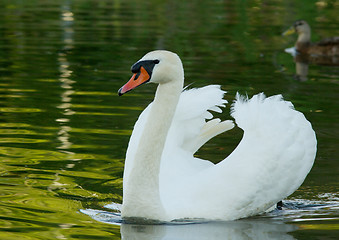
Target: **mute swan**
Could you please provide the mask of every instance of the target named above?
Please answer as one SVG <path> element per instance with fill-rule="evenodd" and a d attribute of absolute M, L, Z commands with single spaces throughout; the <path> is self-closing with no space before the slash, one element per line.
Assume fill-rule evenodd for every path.
<path fill-rule="evenodd" d="M 134 76 L 117 92 L 121 95 L 146 82 L 158 83 L 154 100 L 141 114 L 134 127 L 127 150 L 123 180 L 123 202 L 121 212 L 122 218 L 126 221 L 168 221 L 184 219 L 233 220 L 261 213 L 292 193 L 301 185 L 312 166 L 316 155 L 316 137 L 311 125 L 305 118 L 303 114 L 295 110 L 290 102 L 284 101 L 280 95 L 265 98 L 264 94 L 255 95 L 249 100 L 237 95 L 236 100 L 233 104 L 231 114 L 238 126 L 244 130 L 244 135 L 236 149 L 225 159 L 217 164 L 193 157 L 193 154 L 207 141 L 217 135 L 233 128 L 234 124 L 229 120 L 221 122 L 218 118 L 207 121 L 213 117 L 209 111 L 221 112 L 221 108 L 227 101 L 222 99 L 225 92 L 216 85 L 210 85 L 202 88 L 183 91 L 184 73 L 181 60 L 176 54 L 168 51 L 160 50 L 148 53 L 131 67 Z"/>

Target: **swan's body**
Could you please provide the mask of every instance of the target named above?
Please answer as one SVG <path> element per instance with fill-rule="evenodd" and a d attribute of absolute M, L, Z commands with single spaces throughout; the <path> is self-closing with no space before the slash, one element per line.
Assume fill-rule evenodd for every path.
<path fill-rule="evenodd" d="M 237 147 L 226 159 L 215 165 L 211 162 L 195 158 L 193 154 L 209 139 L 223 132 L 231 129 L 234 125 L 232 121 L 222 121 L 215 119 L 205 122 L 212 116 L 207 110 L 218 111 L 226 102 L 223 98 L 224 93 L 219 86 L 213 85 L 198 89 L 182 91 L 184 79 L 183 67 L 178 55 L 165 51 L 155 51 L 147 54 L 131 68 L 134 75 L 128 83 L 119 90 L 120 95 L 147 81 L 154 82 L 159 84 L 154 101 L 143 111 L 135 125 L 127 150 L 123 183 L 123 194 L 122 217 L 126 219 L 137 218 L 165 221 L 187 218 L 199 218 L 213 220 L 233 220 L 261 213 L 292 193 L 301 185 L 313 164 L 316 152 L 316 139 L 310 123 L 305 118 L 302 113 L 295 111 L 291 103 L 282 100 L 281 96 L 266 98 L 262 93 L 248 100 L 239 96 L 233 105 L 232 114 L 238 126 L 244 130 L 243 138 Z"/>

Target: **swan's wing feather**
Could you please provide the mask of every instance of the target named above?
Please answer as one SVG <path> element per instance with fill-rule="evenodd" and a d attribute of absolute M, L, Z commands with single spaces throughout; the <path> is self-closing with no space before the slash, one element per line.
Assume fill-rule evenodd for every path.
<path fill-rule="evenodd" d="M 220 89 L 220 85 L 210 85 L 200 88 L 195 88 L 183 91 L 180 97 L 176 112 L 175 118 L 179 120 L 186 120 L 199 117 L 201 116 L 209 110 L 215 111 L 220 111 L 220 108 L 217 110 L 216 106 L 224 106 L 222 105 L 228 102 L 222 98 L 226 92 Z"/>
<path fill-rule="evenodd" d="M 276 198 L 272 201 L 278 201 L 286 197 L 292 193 L 301 185 L 312 166 L 316 155 L 316 147 L 317 143 L 315 134 L 310 123 L 301 112 L 295 110 L 293 104 L 288 101 L 284 101 L 281 95 L 277 95 L 265 98 L 265 94 L 261 93 L 249 99 L 244 98 L 237 94 L 237 98 L 232 107 L 232 114 L 238 126 L 244 130 L 244 134 L 243 138 L 238 146 L 231 155 L 219 164 L 245 167 L 243 174 L 252 175 L 253 179 L 258 179 L 259 173 L 263 176 L 262 180 L 266 182 L 267 189 L 263 188 L 263 192 L 277 192 Z"/>
<path fill-rule="evenodd" d="M 180 97 L 179 101 L 170 131 L 169 140 L 168 142 L 176 142 L 178 146 L 194 154 L 203 144 L 213 137 L 234 127 L 233 121 L 222 122 L 218 119 L 213 119 L 213 114 L 210 112 L 215 112 L 219 113 L 222 112 L 221 107 L 225 107 L 226 102 L 223 98 L 225 91 L 221 90 L 219 85 L 210 85 L 202 88 L 194 88 L 183 92 Z"/>

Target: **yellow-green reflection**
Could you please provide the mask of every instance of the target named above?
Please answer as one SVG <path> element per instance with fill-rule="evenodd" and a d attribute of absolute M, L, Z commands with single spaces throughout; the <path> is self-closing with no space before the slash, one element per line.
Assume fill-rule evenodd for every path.
<path fill-rule="evenodd" d="M 42 112 L 45 110 L 34 108 L 0 108 L 1 113 L 2 112 L 15 113 L 23 113 L 38 112 Z"/>
<path fill-rule="evenodd" d="M 1 138 L 0 141 L 0 143 L 36 143 L 49 142 L 49 140 L 37 139 L 21 138 Z"/>
<path fill-rule="evenodd" d="M 155 87 L 150 84 L 138 88 L 122 97 L 117 96 L 116 91 L 131 77 L 130 66 L 148 51 L 155 49 L 168 49 L 176 52 L 181 56 L 185 69 L 185 86 L 192 83 L 191 87 L 198 87 L 209 84 L 221 84 L 227 92 L 226 98 L 231 104 L 237 91 L 250 95 L 263 91 L 269 95 L 281 93 L 306 115 L 317 132 L 318 140 L 318 156 L 315 165 L 303 186 L 293 196 L 303 200 L 339 201 L 325 194 L 337 192 L 338 186 L 337 158 L 338 154 L 338 68 L 309 66 L 306 82 L 298 82 L 291 76 L 296 72 L 295 63 L 282 50 L 294 44 L 294 39 L 281 38 L 281 32 L 296 19 L 305 18 L 317 29 L 313 37 L 315 41 L 322 37 L 339 35 L 338 16 L 339 6 L 337 1 L 153 1 L 148 1 L 146 5 L 134 0 L 118 1 L 104 0 L 98 1 L 80 0 L 51 1 L 31 0 L 27 1 L 0 1 L 1 12 L 0 57 L 0 217 L 0 239 L 121 239 L 119 227 L 97 222 L 77 211 L 88 208 L 101 209 L 103 205 L 113 202 L 121 203 L 123 164 L 129 137 L 139 113 L 153 100 Z M 279 219 L 257 217 L 268 223 L 275 221 L 282 225 L 300 226 L 300 231 L 292 227 L 292 232 L 276 233 L 278 237 L 291 238 L 332 237 L 338 226 L 337 213 L 320 209 L 323 220 L 294 222 L 300 212 L 290 218 L 283 216 Z M 230 134 L 223 135 L 207 144 L 198 154 L 203 158 L 221 159 L 235 148 L 242 135 L 241 130 L 235 130 Z M 313 211 L 305 217 L 313 219 L 317 218 Z M 159 235 L 151 231 L 144 231 L 150 233 L 148 239 Z M 228 119 L 229 115 L 221 115 L 222 119 Z M 139 233 L 145 228 L 137 226 Z M 249 228 L 245 232 L 258 230 Z"/>

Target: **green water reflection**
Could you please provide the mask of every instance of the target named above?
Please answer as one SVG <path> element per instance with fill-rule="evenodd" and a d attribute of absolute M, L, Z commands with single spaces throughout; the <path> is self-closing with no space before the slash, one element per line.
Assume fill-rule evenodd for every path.
<path fill-rule="evenodd" d="M 263 91 L 268 95 L 282 93 L 287 100 L 291 100 L 297 109 L 303 112 L 312 123 L 318 138 L 318 153 L 315 165 L 303 185 L 291 198 L 311 201 L 338 202 L 339 174 L 338 154 L 339 116 L 339 67 L 309 65 L 307 81 L 302 82 L 294 80 L 295 62 L 283 49 L 294 45 L 295 37 L 284 38 L 280 35 L 295 19 L 306 18 L 314 30 L 311 38 L 318 40 L 323 37 L 339 35 L 339 2 L 330 0 L 292 1 L 177 1 L 96 0 L 28 1 L 0 0 L 1 13 L 0 18 L 0 191 L 0 239 L 121 239 L 120 227 L 98 222 L 78 211 L 87 208 L 101 209 L 104 204 L 122 201 L 122 177 L 125 151 L 133 125 L 141 111 L 153 98 L 155 86 L 148 85 L 120 98 L 115 93 L 130 77 L 130 66 L 149 50 L 163 48 L 177 52 L 184 62 L 186 83 L 198 87 L 210 84 L 221 84 L 228 93 L 226 98 L 231 103 L 237 91 L 250 95 Z M 206 228 L 206 235 L 199 235 L 194 227 L 185 229 L 198 239 L 213 239 L 208 233 L 214 229 L 224 229 L 234 233 L 248 233 L 247 229 L 261 231 L 261 235 L 249 235 L 249 239 L 259 239 L 264 236 L 279 237 L 283 239 L 335 239 L 338 235 L 339 227 L 338 212 L 321 210 L 301 217 L 274 219 L 261 217 L 225 226 L 214 225 Z M 201 158 L 221 160 L 234 149 L 243 134 L 239 129 L 233 131 L 208 143 L 198 154 Z M 155 239 L 166 239 L 166 232 L 183 236 L 170 227 L 147 228 L 124 226 L 121 230 L 126 240 L 133 237 L 136 229 L 148 234 L 146 239 Z M 275 236 L 265 234 L 276 228 Z M 226 239 L 221 234 L 218 239 Z"/>

